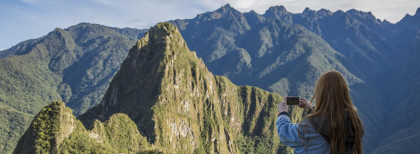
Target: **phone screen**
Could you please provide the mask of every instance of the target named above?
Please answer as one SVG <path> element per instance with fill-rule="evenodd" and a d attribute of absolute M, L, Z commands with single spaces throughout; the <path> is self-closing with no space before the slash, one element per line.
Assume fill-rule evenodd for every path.
<path fill-rule="evenodd" d="M 289 105 L 298 105 L 299 103 L 300 97 L 298 96 L 287 96 L 286 99 L 286 104 Z"/>

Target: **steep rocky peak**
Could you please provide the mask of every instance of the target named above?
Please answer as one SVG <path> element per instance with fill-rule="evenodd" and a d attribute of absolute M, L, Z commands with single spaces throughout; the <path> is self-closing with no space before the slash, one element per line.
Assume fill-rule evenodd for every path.
<path fill-rule="evenodd" d="M 329 10 L 323 8 L 323 9 L 316 11 L 316 14 L 320 16 L 323 16 L 332 15 L 332 12 Z"/>
<path fill-rule="evenodd" d="M 304 15 L 313 15 L 315 12 L 315 10 L 312 10 L 308 7 L 306 7 L 302 13 Z"/>
<path fill-rule="evenodd" d="M 219 11 L 223 12 L 231 10 L 236 10 L 228 3 L 226 4 L 220 8 L 215 11 Z"/>
<path fill-rule="evenodd" d="M 230 4 L 227 4 L 223 6 L 215 11 L 216 12 L 217 12 L 223 15 L 232 14 L 230 13 L 236 14 L 240 13 L 239 11 L 232 7 L 231 6 Z"/>
<path fill-rule="evenodd" d="M 259 15 L 256 11 L 252 10 L 246 13 L 245 14 L 258 15 Z"/>
<path fill-rule="evenodd" d="M 264 17 L 253 10 L 252 10 L 249 12 L 244 13 L 244 15 L 248 22 L 251 23 L 257 21 L 259 23 L 263 22 L 265 19 Z"/>
<path fill-rule="evenodd" d="M 351 15 L 356 16 L 363 19 L 376 20 L 376 17 L 371 13 L 373 12 L 365 12 L 354 9 L 349 9 L 351 10 L 346 11 L 346 13 Z"/>
<path fill-rule="evenodd" d="M 142 39 L 138 40 L 134 48 L 136 48 L 139 50 L 131 52 L 140 52 L 141 48 L 147 45 L 151 45 L 155 47 L 162 48 L 164 48 L 164 50 L 147 50 L 145 51 L 154 52 L 168 52 L 169 45 L 172 44 L 176 44 L 181 46 L 182 47 L 186 47 L 186 43 L 183 39 L 181 35 L 176 26 L 173 25 L 169 23 L 158 23 L 158 24 L 150 29 L 145 35 Z M 179 52 L 187 52 L 184 50 L 174 50 L 167 54 L 176 54 Z"/>
<path fill-rule="evenodd" d="M 47 38 L 55 38 L 62 39 L 66 39 L 66 33 L 68 33 L 64 30 L 60 28 L 55 28 L 54 31 L 50 32 L 47 36 Z"/>
<path fill-rule="evenodd" d="M 244 15 L 244 14 L 233 8 L 228 4 L 226 4 L 226 5 L 216 10 L 211 12 L 207 12 L 199 15 L 196 18 L 192 19 L 198 21 L 199 24 L 208 23 L 216 24 L 226 29 L 232 30 L 241 34 L 250 29 L 249 23 Z M 216 19 L 223 19 L 221 20 L 214 20 Z M 215 22 L 220 22 L 218 23 L 213 23 Z"/>
<path fill-rule="evenodd" d="M 333 16 L 337 16 L 336 17 L 340 16 L 344 16 L 345 14 L 345 12 L 341 10 L 337 10 L 337 11 L 333 13 Z"/>
<path fill-rule="evenodd" d="M 208 12 L 201 14 L 197 15 L 196 20 L 204 21 L 216 19 L 227 18 L 239 18 L 239 16 L 242 16 L 242 13 L 237 10 L 229 5 L 230 4 L 227 4 L 214 11 Z"/>
<path fill-rule="evenodd" d="M 326 9 L 322 9 L 317 11 L 316 10 L 312 10 L 309 8 L 305 8 L 305 10 L 300 14 L 312 20 L 319 20 L 317 19 L 322 18 L 326 16 L 330 16 L 334 14 L 330 11 Z"/>
<path fill-rule="evenodd" d="M 273 6 L 268 9 L 265 13 L 264 15 L 275 14 L 279 15 L 290 14 L 283 5 L 279 5 L 281 6 Z"/>
<path fill-rule="evenodd" d="M 291 15 L 293 15 L 293 13 L 288 12 L 285 8 L 285 7 L 281 5 L 282 6 L 274 6 L 269 8 L 263 15 L 265 17 L 269 19 L 273 19 L 280 20 L 287 23 L 292 23 L 293 21 Z"/>

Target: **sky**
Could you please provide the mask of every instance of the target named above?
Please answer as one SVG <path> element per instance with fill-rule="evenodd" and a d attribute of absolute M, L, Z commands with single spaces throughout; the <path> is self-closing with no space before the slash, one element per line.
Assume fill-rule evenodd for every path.
<path fill-rule="evenodd" d="M 148 28 L 159 22 L 177 19 L 186 19 L 193 18 L 198 14 L 215 10 L 228 3 L 236 9 L 242 12 L 246 12 L 253 10 L 262 15 L 270 6 L 283 5 L 289 12 L 300 13 L 307 7 L 313 10 L 317 10 L 324 8 L 333 11 L 341 10 L 346 11 L 352 8 L 366 12 L 372 12 L 375 17 L 395 23 L 402 19 L 406 14 L 413 15 L 420 6 L 420 0 L 0 0 L 0 51 L 7 49 L 25 40 L 38 38 L 45 35 L 56 28 L 65 28 L 83 22 L 93 23 L 122 28 L 127 27 L 143 29 Z"/>

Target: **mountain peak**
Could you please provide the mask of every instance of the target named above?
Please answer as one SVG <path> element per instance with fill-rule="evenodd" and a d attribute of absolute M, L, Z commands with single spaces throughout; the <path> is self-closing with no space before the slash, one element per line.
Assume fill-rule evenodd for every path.
<path fill-rule="evenodd" d="M 285 15 L 289 15 L 293 13 L 288 12 L 284 6 L 282 5 L 278 6 L 273 6 L 271 7 L 267 10 L 266 11 L 263 16 L 266 17 L 274 19 L 282 19 Z"/>
<path fill-rule="evenodd" d="M 160 37 L 164 37 L 169 36 L 173 34 L 180 34 L 178 30 L 177 31 L 177 27 L 169 23 L 163 22 L 165 23 L 159 23 L 155 26 L 150 28 L 149 32 L 151 36 L 152 35 L 155 35 Z"/>
<path fill-rule="evenodd" d="M 266 12 L 279 12 L 288 13 L 286 9 L 283 5 L 279 5 L 281 6 L 273 6 L 269 8 Z"/>
<path fill-rule="evenodd" d="M 224 8 L 229 9 L 233 9 L 233 7 L 230 7 L 232 6 L 228 3 L 223 6 L 221 7 Z"/>
<path fill-rule="evenodd" d="M 351 10 L 346 11 L 346 13 L 351 15 L 356 16 L 363 19 L 367 19 L 376 21 L 376 17 L 371 13 L 373 12 L 365 12 L 354 9 L 349 9 Z"/>
<path fill-rule="evenodd" d="M 302 13 L 302 14 L 307 15 L 315 13 L 315 11 L 310 9 L 309 7 L 306 7 Z"/>
<path fill-rule="evenodd" d="M 231 11 L 237 12 L 239 12 L 228 3 L 227 4 L 216 10 L 216 12 L 218 12 L 224 14 Z"/>
<path fill-rule="evenodd" d="M 414 16 L 420 16 L 420 7 L 419 7 L 416 12 Z"/>
<path fill-rule="evenodd" d="M 202 14 L 198 14 L 196 17 L 196 19 L 203 20 L 203 21 L 215 19 L 218 19 L 226 17 L 236 16 L 241 15 L 241 12 L 237 11 L 237 10 L 230 6 L 230 4 L 227 4 L 219 8 L 214 11 L 208 12 Z"/>
<path fill-rule="evenodd" d="M 140 49 L 149 43 L 150 37 L 152 37 L 154 42 L 155 43 L 162 44 L 166 44 L 171 43 L 175 41 L 180 41 L 184 43 L 186 42 L 181 38 L 181 35 L 176 26 L 173 25 L 169 23 L 163 22 L 165 23 L 159 23 L 153 27 L 152 26 L 147 34 L 144 34 L 148 36 L 137 41 L 137 43 L 135 47 L 138 49 Z"/>
<path fill-rule="evenodd" d="M 334 12 L 333 15 L 337 16 L 341 16 L 345 15 L 345 12 L 341 10 L 338 10 Z"/>
<path fill-rule="evenodd" d="M 316 12 L 319 14 L 329 14 L 333 13 L 329 10 L 323 8 L 319 10 Z"/>

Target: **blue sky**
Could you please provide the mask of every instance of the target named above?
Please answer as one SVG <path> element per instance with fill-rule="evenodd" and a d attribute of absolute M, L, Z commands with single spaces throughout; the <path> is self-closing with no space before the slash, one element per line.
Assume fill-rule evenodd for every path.
<path fill-rule="evenodd" d="M 43 36 L 57 27 L 64 28 L 83 22 L 95 23 L 109 26 L 118 27 L 147 28 L 161 21 L 165 21 L 173 19 L 181 19 L 192 18 L 201 13 L 214 10 L 228 3 L 233 7 L 240 11 L 245 12 L 252 10 L 262 14 L 271 6 L 278 5 L 284 5 L 289 12 L 297 13 L 302 11 L 307 7 L 316 10 L 323 8 L 328 9 L 332 11 L 341 10 L 345 11 L 353 8 L 367 12 L 371 12 L 378 18 L 382 20 L 385 19 L 394 23 L 398 21 L 407 14 L 413 15 L 420 5 L 420 0 L 0 0 L 0 51 L 9 48 L 24 40 L 36 38 Z"/>

